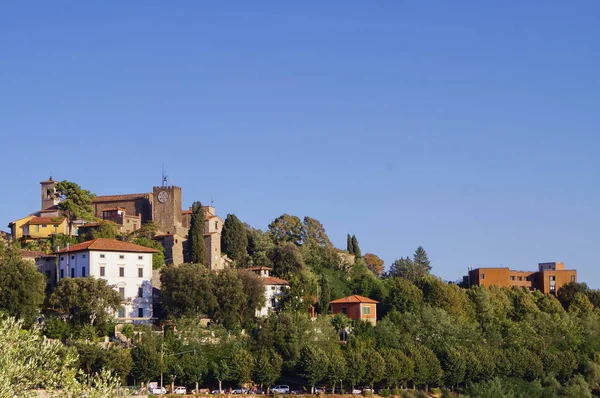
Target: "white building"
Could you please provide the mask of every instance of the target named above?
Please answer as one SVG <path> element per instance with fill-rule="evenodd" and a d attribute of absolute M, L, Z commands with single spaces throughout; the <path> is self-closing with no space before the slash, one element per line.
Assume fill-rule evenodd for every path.
<path fill-rule="evenodd" d="M 57 252 L 59 263 L 59 271 L 58 280 L 68 277 L 93 277 L 106 280 L 108 284 L 121 294 L 122 304 L 117 314 L 118 322 L 148 322 L 152 316 L 152 288 L 151 284 L 152 272 L 152 256 L 157 250 L 126 242 L 110 239 L 99 238 L 65 248 Z"/>
<path fill-rule="evenodd" d="M 265 317 L 269 315 L 269 313 L 277 309 L 279 305 L 279 301 L 285 293 L 289 285 L 287 281 L 282 279 L 270 276 L 270 271 L 273 269 L 266 267 L 254 267 L 247 270 L 254 272 L 262 278 L 265 289 L 265 305 L 260 310 L 256 310 L 256 317 Z"/>

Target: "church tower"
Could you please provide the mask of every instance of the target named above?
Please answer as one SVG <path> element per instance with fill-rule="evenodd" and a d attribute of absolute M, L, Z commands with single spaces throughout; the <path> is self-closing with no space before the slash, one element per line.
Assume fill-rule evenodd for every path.
<path fill-rule="evenodd" d="M 182 229 L 182 205 L 181 188 L 174 186 L 161 186 L 157 187 L 153 187 L 152 212 L 152 219 L 160 231 L 167 234 L 173 234 L 180 233 Z"/>
<path fill-rule="evenodd" d="M 51 176 L 48 180 L 40 182 L 41 186 L 41 210 L 45 210 L 53 206 L 58 204 L 60 200 L 56 193 L 56 189 L 55 187 L 56 183 Z"/>

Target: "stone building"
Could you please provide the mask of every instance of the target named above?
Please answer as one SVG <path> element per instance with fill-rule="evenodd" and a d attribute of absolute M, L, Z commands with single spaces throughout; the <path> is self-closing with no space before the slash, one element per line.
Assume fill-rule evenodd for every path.
<path fill-rule="evenodd" d="M 109 220 L 117 223 L 122 232 L 132 232 L 146 222 L 153 221 L 159 230 L 156 239 L 164 245 L 167 264 L 177 264 L 187 261 L 187 237 L 191 216 L 191 210 L 182 210 L 182 190 L 179 186 L 154 186 L 152 192 L 128 194 L 95 196 L 92 204 L 96 217 L 101 220 Z M 216 215 L 214 207 L 205 206 L 205 229 L 204 238 L 206 247 L 207 257 L 205 265 L 210 269 L 221 269 L 227 265 L 229 261 L 226 256 L 222 255 L 220 245 L 223 220 Z M 56 194 L 56 181 L 51 177 L 41 183 L 41 210 L 31 214 L 32 217 L 56 217 L 60 216 L 58 208 L 59 199 Z M 77 227 L 84 223 L 77 223 Z"/>

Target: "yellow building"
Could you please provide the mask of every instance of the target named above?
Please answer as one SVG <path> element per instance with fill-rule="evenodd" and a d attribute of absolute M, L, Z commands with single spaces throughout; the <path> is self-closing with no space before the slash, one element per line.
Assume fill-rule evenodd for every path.
<path fill-rule="evenodd" d="M 31 241 L 37 239 L 41 239 L 48 238 L 52 235 L 57 234 L 68 234 L 68 226 L 65 217 L 46 217 L 28 216 L 12 222 L 9 225 L 13 239 L 17 240 L 21 240 L 25 242 Z"/>

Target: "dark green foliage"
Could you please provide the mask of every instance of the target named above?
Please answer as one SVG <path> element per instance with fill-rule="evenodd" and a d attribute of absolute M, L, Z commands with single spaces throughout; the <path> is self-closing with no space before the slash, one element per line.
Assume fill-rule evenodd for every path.
<path fill-rule="evenodd" d="M 245 226 L 234 214 L 228 214 L 224 223 L 221 238 L 221 246 L 222 252 L 228 255 L 238 266 L 244 264 L 246 260 L 247 254 L 248 239 Z"/>
<path fill-rule="evenodd" d="M 65 278 L 60 281 L 56 289 L 49 298 L 49 303 L 53 306 L 63 311 L 68 317 L 70 323 L 75 326 L 81 326 L 89 324 L 95 327 L 100 333 L 104 333 L 112 314 L 117 311 L 121 302 L 121 298 L 117 292 L 103 279 L 96 279 L 92 277 L 85 278 Z"/>
<path fill-rule="evenodd" d="M 192 212 L 188 234 L 189 255 L 191 263 L 205 264 L 206 260 L 206 250 L 204 240 L 204 233 L 205 223 L 204 210 L 200 202 L 194 202 L 192 206 Z"/>
<path fill-rule="evenodd" d="M 78 184 L 64 180 L 66 181 L 57 182 L 56 187 L 56 193 L 61 200 L 58 205 L 58 208 L 67 220 L 69 231 L 69 235 L 72 235 L 72 229 L 74 221 L 79 220 L 92 221 L 95 217 L 92 202 L 95 196 L 90 191 L 82 189 Z"/>
<path fill-rule="evenodd" d="M 279 217 L 269 224 L 268 229 L 270 235 L 274 242 L 278 244 L 285 242 L 291 243 L 298 246 L 302 245 L 303 231 L 303 226 L 302 222 L 298 217 L 286 214 L 284 214 Z"/>
<path fill-rule="evenodd" d="M 204 314 L 211 314 L 214 310 L 217 304 L 216 299 L 213 293 L 212 274 L 203 266 L 199 264 L 180 264 L 182 265 L 164 267 L 161 271 L 161 301 L 163 308 L 170 317 L 177 317 L 187 316 L 198 317 Z"/>
<path fill-rule="evenodd" d="M 353 244 L 352 237 L 349 233 L 347 236 L 347 246 L 346 250 L 351 254 L 354 254 L 354 248 Z"/>
<path fill-rule="evenodd" d="M 423 271 L 423 273 L 429 273 L 431 270 L 430 261 L 425 250 L 420 245 L 416 250 L 413 256 L 413 262 L 416 268 Z"/>
<path fill-rule="evenodd" d="M 129 350 L 125 350 L 114 346 L 106 348 L 94 343 L 76 342 L 75 347 L 79 356 L 78 361 L 78 367 L 87 374 L 99 373 L 103 370 L 109 370 L 119 378 L 124 383 L 131 370 L 132 364 L 132 358 Z"/>
<path fill-rule="evenodd" d="M 302 272 L 305 266 L 301 253 L 297 246 L 291 243 L 283 243 L 274 249 L 273 249 L 270 256 L 273 266 L 273 274 L 281 278 L 288 279 L 292 275 L 297 275 Z"/>
<path fill-rule="evenodd" d="M 252 372 L 253 380 L 261 386 L 269 386 L 273 384 L 281 374 L 283 359 L 273 348 L 261 348 L 254 356 L 254 365 Z"/>
<path fill-rule="evenodd" d="M 143 332 L 140 340 L 131 351 L 132 363 L 132 368 L 131 372 L 135 379 L 145 383 L 159 378 L 161 372 L 165 369 L 162 359 L 161 361 L 162 343 L 162 337 L 152 332 L 148 329 Z"/>
<path fill-rule="evenodd" d="M 315 245 L 319 246 L 332 248 L 333 246 L 329 238 L 326 233 L 323 225 L 317 220 L 313 218 L 307 216 L 303 218 L 302 241 L 302 245 Z"/>
<path fill-rule="evenodd" d="M 318 347 L 307 345 L 302 348 L 302 349 L 298 366 L 299 373 L 306 381 L 310 387 L 314 387 L 319 382 L 324 379 L 329 366 L 328 362 L 329 362 L 326 352 Z"/>
<path fill-rule="evenodd" d="M 10 250 L 4 255 L 0 256 L 0 310 L 4 311 L 9 315 L 24 320 L 27 326 L 31 325 L 35 318 L 38 314 L 45 297 L 46 279 L 37 269 L 35 265 L 25 260 L 22 260 L 14 250 Z"/>
<path fill-rule="evenodd" d="M 328 279 L 325 275 L 321 275 L 319 286 L 319 298 L 318 309 L 319 313 L 324 314 L 329 313 L 329 303 L 331 300 L 331 291 L 330 284 Z"/>
<path fill-rule="evenodd" d="M 360 258 L 362 254 L 361 253 L 361 252 L 358 241 L 355 235 L 352 235 L 351 241 L 352 245 L 352 250 L 353 248 L 352 254 L 353 254 L 358 258 Z"/>

